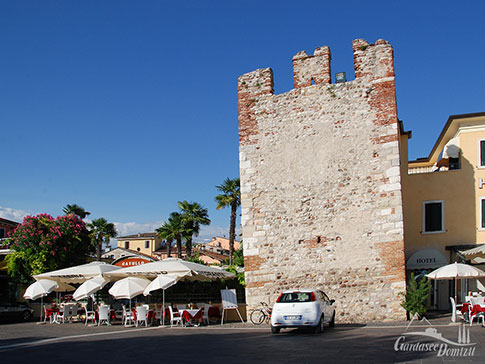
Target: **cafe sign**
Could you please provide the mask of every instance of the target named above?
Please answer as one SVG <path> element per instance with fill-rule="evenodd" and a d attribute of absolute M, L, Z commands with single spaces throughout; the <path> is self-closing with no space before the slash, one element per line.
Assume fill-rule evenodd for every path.
<path fill-rule="evenodd" d="M 138 257 L 126 257 L 125 259 L 121 259 L 114 263 L 114 265 L 124 268 L 136 266 L 151 262 L 152 260 L 142 258 Z"/>
<path fill-rule="evenodd" d="M 406 269 L 410 270 L 419 269 L 438 268 L 448 264 L 448 262 L 442 253 L 435 249 L 423 249 L 416 252 L 407 260 L 406 265 Z"/>

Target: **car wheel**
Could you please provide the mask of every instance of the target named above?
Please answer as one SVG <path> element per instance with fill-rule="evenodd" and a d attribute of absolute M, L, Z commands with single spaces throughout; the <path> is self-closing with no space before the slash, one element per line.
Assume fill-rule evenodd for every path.
<path fill-rule="evenodd" d="M 30 321 L 32 319 L 32 315 L 29 311 L 25 311 L 22 316 L 24 322 L 25 321 Z"/>
<path fill-rule="evenodd" d="M 335 327 L 335 310 L 332 317 L 332 318 L 329 324 L 329 327 Z"/>
<path fill-rule="evenodd" d="M 324 319 L 323 314 L 320 319 L 319 323 L 314 329 L 314 333 L 317 334 L 322 333 L 324 331 L 324 327 L 325 323 L 324 324 Z"/>
<path fill-rule="evenodd" d="M 271 330 L 272 334 L 277 334 L 279 333 L 281 328 L 277 327 L 271 326 Z"/>

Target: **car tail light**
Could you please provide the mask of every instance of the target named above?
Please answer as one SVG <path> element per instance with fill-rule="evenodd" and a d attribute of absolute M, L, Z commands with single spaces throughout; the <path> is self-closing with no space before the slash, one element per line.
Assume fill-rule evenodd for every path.
<path fill-rule="evenodd" d="M 311 292 L 311 301 L 313 301 L 311 302 L 316 301 L 316 296 L 314 292 Z"/>
<path fill-rule="evenodd" d="M 278 303 L 283 295 L 283 293 L 281 293 L 277 299 L 276 302 Z"/>

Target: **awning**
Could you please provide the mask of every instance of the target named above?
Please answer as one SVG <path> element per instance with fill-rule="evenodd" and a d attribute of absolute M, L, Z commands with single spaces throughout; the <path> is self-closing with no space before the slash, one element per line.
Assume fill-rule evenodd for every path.
<path fill-rule="evenodd" d="M 441 267 L 448 264 L 448 262 L 442 253 L 435 249 L 423 249 L 416 252 L 407 260 L 406 265 L 406 269 L 410 270 L 419 269 L 423 269 L 436 268 Z"/>
<path fill-rule="evenodd" d="M 485 245 L 481 245 L 474 248 L 462 251 L 459 252 L 467 259 L 467 260 L 477 258 L 485 258 Z"/>

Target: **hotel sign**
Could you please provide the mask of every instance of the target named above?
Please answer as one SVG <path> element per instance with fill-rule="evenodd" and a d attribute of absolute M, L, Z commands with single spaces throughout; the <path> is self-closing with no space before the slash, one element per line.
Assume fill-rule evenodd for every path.
<path fill-rule="evenodd" d="M 406 269 L 410 270 L 419 269 L 437 268 L 448 264 L 447 260 L 442 253 L 434 249 L 423 249 L 416 252 L 407 260 L 406 265 Z"/>

